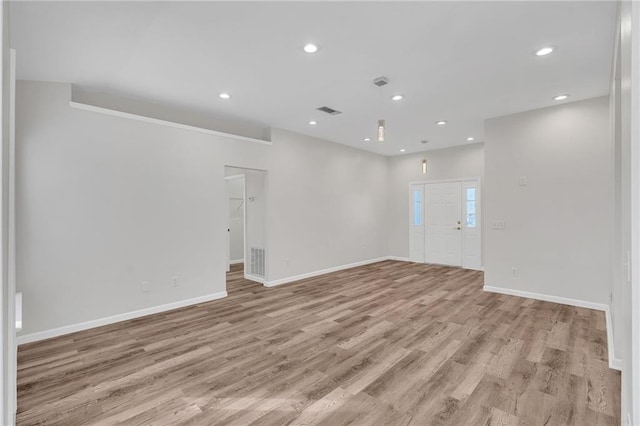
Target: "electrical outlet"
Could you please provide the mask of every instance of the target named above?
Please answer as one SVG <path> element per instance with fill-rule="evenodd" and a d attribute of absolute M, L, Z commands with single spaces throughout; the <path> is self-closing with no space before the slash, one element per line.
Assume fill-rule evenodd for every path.
<path fill-rule="evenodd" d="M 492 229 L 497 230 L 504 230 L 505 228 L 505 222 L 503 221 L 493 221 L 492 225 Z"/>
<path fill-rule="evenodd" d="M 141 284 L 141 290 L 143 293 L 147 293 L 150 292 L 150 286 L 148 281 L 143 281 Z"/>
<path fill-rule="evenodd" d="M 528 182 L 527 176 L 520 176 L 519 179 L 519 186 L 527 186 Z"/>
<path fill-rule="evenodd" d="M 178 280 L 178 276 L 173 276 L 172 279 L 172 283 L 173 287 L 178 287 L 179 285 Z"/>
<path fill-rule="evenodd" d="M 513 267 L 512 270 L 512 275 L 513 277 L 517 277 L 518 275 L 518 268 Z"/>

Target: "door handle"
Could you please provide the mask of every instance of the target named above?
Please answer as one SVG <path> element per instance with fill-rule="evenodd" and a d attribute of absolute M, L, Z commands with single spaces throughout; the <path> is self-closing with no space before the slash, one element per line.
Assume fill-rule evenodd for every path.
<path fill-rule="evenodd" d="M 456 227 L 453 229 L 460 230 L 461 230 L 461 227 L 459 226 L 457 227 Z"/>

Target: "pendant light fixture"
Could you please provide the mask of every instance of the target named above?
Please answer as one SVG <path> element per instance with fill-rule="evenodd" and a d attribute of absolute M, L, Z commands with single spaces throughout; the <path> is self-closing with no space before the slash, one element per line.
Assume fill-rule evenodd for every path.
<path fill-rule="evenodd" d="M 377 140 L 380 144 L 385 142 L 385 119 L 379 119 L 377 123 L 377 131 L 376 129 Z M 376 87 L 380 88 L 380 96 L 382 99 L 382 87 L 383 87 L 390 83 L 388 77 L 381 76 L 374 79 L 373 83 Z"/>
<path fill-rule="evenodd" d="M 426 158 L 422 160 L 422 174 L 427 174 L 427 160 Z"/>
<path fill-rule="evenodd" d="M 385 142 L 385 120 L 378 120 L 377 133 L 377 141 L 381 143 Z"/>

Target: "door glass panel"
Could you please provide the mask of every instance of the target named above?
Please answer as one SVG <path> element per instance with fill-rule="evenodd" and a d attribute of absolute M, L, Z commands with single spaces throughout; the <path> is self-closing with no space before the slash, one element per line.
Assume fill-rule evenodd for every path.
<path fill-rule="evenodd" d="M 470 188 L 466 188 L 466 200 L 469 201 L 475 201 L 476 197 L 476 188 L 472 187 Z"/>
<path fill-rule="evenodd" d="M 413 193 L 413 226 L 422 226 L 422 191 L 414 190 Z"/>
<path fill-rule="evenodd" d="M 466 188 L 466 228 L 476 228 L 476 188 L 472 187 L 470 188 Z"/>
<path fill-rule="evenodd" d="M 475 201 L 467 201 L 467 214 L 475 214 Z"/>

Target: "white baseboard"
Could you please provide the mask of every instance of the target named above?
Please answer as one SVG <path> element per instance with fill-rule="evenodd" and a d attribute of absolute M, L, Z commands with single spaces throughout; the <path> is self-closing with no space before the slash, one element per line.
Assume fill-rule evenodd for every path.
<path fill-rule="evenodd" d="M 326 274 L 343 270 L 366 265 L 387 260 L 391 260 L 391 257 L 382 257 L 338 266 L 325 269 L 290 277 L 264 282 L 264 286 L 269 287 L 274 287 L 280 285 Z"/>
<path fill-rule="evenodd" d="M 615 350 L 613 328 L 613 324 L 611 315 L 611 311 L 609 306 L 605 305 L 606 307 L 605 313 L 606 317 L 607 337 L 608 347 L 608 351 L 609 367 L 618 371 L 622 371 L 622 360 L 618 358 L 615 358 Z"/>
<path fill-rule="evenodd" d="M 229 264 L 235 264 L 244 263 L 244 259 L 238 259 L 234 260 L 230 260 Z"/>
<path fill-rule="evenodd" d="M 80 331 L 141 317 L 206 302 L 223 298 L 227 296 L 227 291 L 207 295 L 143 309 L 124 313 L 76 324 L 61 327 L 34 333 L 18 336 L 18 345 L 37 341 L 60 336 Z"/>
<path fill-rule="evenodd" d="M 245 279 L 256 282 L 262 284 L 266 283 L 265 282 L 265 279 L 262 277 L 257 276 L 245 273 L 244 276 Z"/>
<path fill-rule="evenodd" d="M 124 313 L 85 322 L 18 336 L 17 341 L 19 345 L 55 337 L 136 318 L 201 303 L 223 298 L 227 296 L 227 292 L 224 291 L 203 296 L 162 305 Z M 408 261 L 408 259 L 391 257 L 383 257 L 322 270 L 270 282 L 266 282 L 264 278 L 248 274 L 244 274 L 246 279 L 257 282 L 269 287 L 341 270 L 386 260 L 393 260 Z M 245 260 L 241 259 L 239 260 L 231 261 L 231 263 L 241 263 Z"/>
<path fill-rule="evenodd" d="M 615 358 L 615 352 L 613 335 L 612 322 L 609 305 L 575 299 L 537 293 L 523 291 L 500 287 L 490 286 L 485 285 L 483 288 L 484 291 L 515 296 L 568 305 L 590 309 L 599 310 L 605 312 L 607 334 L 609 368 L 617 370 L 621 370 L 622 366 L 622 360 Z"/>
<path fill-rule="evenodd" d="M 407 257 L 390 256 L 386 256 L 386 260 L 402 261 L 403 262 L 417 263 L 426 264 L 423 262 L 414 261 Z M 484 266 L 480 266 L 482 267 L 474 268 L 464 268 L 464 269 L 480 271 L 484 272 Z"/>
<path fill-rule="evenodd" d="M 409 258 L 405 257 L 392 256 L 388 256 L 384 259 L 386 260 L 390 260 L 406 262 L 410 262 L 414 263 Z"/>
<path fill-rule="evenodd" d="M 264 282 L 265 287 L 273 287 L 284 284 L 300 280 L 343 270 L 388 260 L 415 263 L 407 257 L 391 256 L 383 256 L 385 257 L 376 258 L 367 260 L 325 269 L 290 277 Z"/>
<path fill-rule="evenodd" d="M 561 297 L 512 289 L 501 287 L 497 287 L 484 285 L 483 290 L 490 292 L 516 296 L 551 302 L 573 306 L 604 311 L 608 310 L 608 305 L 575 299 Z"/>

